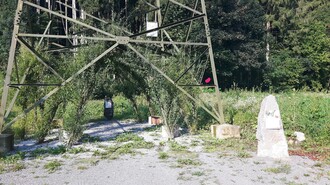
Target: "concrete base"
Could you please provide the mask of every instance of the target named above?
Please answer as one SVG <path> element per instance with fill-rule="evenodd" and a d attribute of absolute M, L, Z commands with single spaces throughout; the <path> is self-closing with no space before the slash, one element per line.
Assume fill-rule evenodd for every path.
<path fill-rule="evenodd" d="M 162 124 L 162 120 L 160 116 L 149 116 L 148 119 L 148 123 L 152 125 L 158 125 Z"/>
<path fill-rule="evenodd" d="M 220 125 L 211 125 L 211 135 L 219 139 L 236 138 L 240 138 L 240 127 L 235 125 L 226 124 L 222 124 Z"/>
<path fill-rule="evenodd" d="M 12 134 L 0 134 L 0 153 L 6 153 L 10 151 L 14 150 L 14 135 Z"/>
<path fill-rule="evenodd" d="M 174 127 L 172 132 L 170 131 L 169 130 L 167 126 L 163 126 L 161 127 L 162 129 L 162 136 L 163 138 L 172 139 L 176 137 L 179 137 L 180 136 L 180 132 L 179 127 Z"/>

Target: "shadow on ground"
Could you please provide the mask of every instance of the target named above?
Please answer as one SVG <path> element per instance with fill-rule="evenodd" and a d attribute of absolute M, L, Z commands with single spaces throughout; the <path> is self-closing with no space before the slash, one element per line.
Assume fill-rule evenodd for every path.
<path fill-rule="evenodd" d="M 100 120 L 102 121 L 91 122 L 86 125 L 86 129 L 83 133 L 88 135 L 90 137 L 96 137 L 101 141 L 105 141 L 115 137 L 120 134 L 126 132 L 138 132 L 142 131 L 146 128 L 151 127 L 147 122 L 138 123 L 132 120 L 119 121 L 117 120 Z M 50 133 L 50 135 L 46 137 L 45 143 L 38 144 L 35 139 L 30 139 L 18 142 L 15 147 L 14 153 L 19 152 L 26 152 L 35 150 L 39 148 L 52 148 L 60 146 L 66 144 L 59 141 L 59 129 L 53 129 Z M 78 145 L 80 144 L 82 143 L 78 143 Z"/>

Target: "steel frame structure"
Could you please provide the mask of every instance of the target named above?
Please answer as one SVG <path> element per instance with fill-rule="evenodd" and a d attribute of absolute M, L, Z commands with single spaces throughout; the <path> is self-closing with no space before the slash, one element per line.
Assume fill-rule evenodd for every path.
<path fill-rule="evenodd" d="M 111 26 L 122 31 L 123 35 L 117 35 L 101 29 L 95 26 L 84 23 L 84 22 L 68 16 L 68 9 L 75 11 L 82 11 L 73 6 L 68 5 L 66 0 L 64 2 L 57 0 L 48 0 L 49 5 L 48 8 L 43 7 L 28 0 L 18 0 L 14 23 L 10 50 L 2 95 L 0 111 L 0 133 L 1 133 L 34 108 L 42 103 L 87 69 L 113 50 L 120 45 L 124 45 L 141 58 L 143 62 L 149 65 L 182 92 L 211 115 L 222 124 L 224 121 L 223 111 L 217 76 L 211 41 L 210 32 L 205 4 L 205 0 L 195 0 L 194 7 L 190 7 L 173 0 L 168 0 L 166 7 L 161 7 L 159 0 L 156 0 L 156 5 L 146 2 L 147 6 L 152 6 L 157 14 L 158 23 L 158 27 L 138 33 L 133 33 L 123 28 L 111 24 Z M 179 53 L 179 46 L 205 46 L 207 49 L 202 53 L 206 53 L 211 66 L 216 96 L 218 103 L 217 111 L 214 107 L 211 111 L 205 104 L 206 103 L 194 97 L 183 88 L 186 85 L 179 85 L 178 82 L 183 75 L 195 64 L 193 63 L 175 80 L 170 78 L 167 74 L 155 65 L 135 47 L 132 43 L 160 45 L 164 50 L 164 46 L 171 45 Z M 44 38 L 63 39 L 80 39 L 100 41 L 112 41 L 114 44 L 68 78 L 64 79 L 57 71 L 47 64 L 46 60 L 23 38 L 29 38 L 31 37 L 40 39 L 37 47 L 42 43 Z M 53 73 L 55 77 L 62 81 L 58 84 L 24 84 L 27 73 L 32 66 L 28 67 L 18 83 L 11 83 L 11 78 L 14 66 L 18 71 L 15 55 L 17 47 L 17 43 L 24 47 L 36 57 L 36 59 Z M 55 35 L 47 34 L 47 30 L 51 27 L 52 20 L 50 20 L 43 34 L 29 33 L 24 33 L 20 32 L 20 21 L 23 9 L 26 6 L 32 7 L 40 11 L 45 12 L 52 16 L 65 19 L 66 31 L 65 35 Z M 23 85 L 28 86 L 56 86 L 46 94 L 16 117 L 11 120 L 7 119 L 19 93 L 19 88 L 16 91 L 9 105 L 7 107 L 7 101 L 9 97 L 9 91 L 10 87 L 19 87 Z M 191 16 L 189 18 L 164 25 L 162 23 L 166 17 L 167 11 L 170 4 L 173 4 L 191 12 Z M 189 42 L 189 36 L 192 30 L 192 25 L 195 20 L 201 20 L 204 25 L 206 42 Z M 184 41 L 174 41 L 166 30 L 179 25 L 189 24 Z M 67 26 L 68 22 L 78 25 L 86 29 L 92 30 L 98 34 L 90 36 L 79 36 L 76 34 L 70 34 L 67 30 Z M 160 33 L 156 40 L 141 38 L 142 36 L 155 31 L 159 31 Z M 50 5 L 57 3 L 65 7 L 65 13 L 58 12 L 52 9 Z M 108 24 L 110 23 L 85 12 L 82 12 L 87 16 L 95 20 Z M 68 48 L 62 46 L 56 50 L 59 51 Z M 187 86 L 200 86 L 192 84 Z M 164 15 L 160 14 L 163 9 Z M 79 47 L 80 46 L 74 46 L 70 48 Z"/>

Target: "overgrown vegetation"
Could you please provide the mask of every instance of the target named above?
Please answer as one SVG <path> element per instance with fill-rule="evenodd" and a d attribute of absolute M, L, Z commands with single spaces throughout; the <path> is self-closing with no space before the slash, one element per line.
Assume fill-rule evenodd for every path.
<path fill-rule="evenodd" d="M 291 166 L 287 164 L 283 164 L 278 167 L 270 168 L 263 169 L 265 170 L 263 171 L 274 173 L 276 174 L 281 173 L 289 174 L 291 171 Z"/>
<path fill-rule="evenodd" d="M 15 171 L 19 171 L 25 168 L 25 166 L 23 162 L 22 163 L 22 159 L 24 159 L 25 155 L 25 153 L 18 153 L 13 155 L 2 157 L 0 159 L 0 174 L 3 173 Z"/>
<path fill-rule="evenodd" d="M 106 159 L 116 159 L 121 156 L 129 154 L 130 155 L 135 155 L 139 152 L 135 149 L 149 149 L 154 147 L 154 143 L 145 141 L 142 137 L 140 137 L 133 133 L 125 133 L 118 136 L 114 139 L 113 139 L 116 143 L 115 145 L 107 147 L 105 147 L 102 151 L 98 150 L 94 152 L 94 156 L 101 156 L 101 158 Z"/>
<path fill-rule="evenodd" d="M 219 148 L 228 148 L 235 147 L 241 151 L 240 156 L 246 156 L 244 145 L 255 146 L 255 133 L 260 103 L 266 93 L 260 91 L 278 92 L 276 96 L 280 106 L 284 128 L 288 137 L 295 131 L 305 132 L 307 139 L 302 146 L 305 150 L 312 149 L 329 156 L 330 136 L 330 98 L 328 93 L 329 87 L 330 66 L 329 53 L 330 48 L 329 31 L 329 2 L 321 0 L 311 1 L 272 1 L 267 0 L 253 1 L 225 0 L 206 3 L 209 15 L 214 54 L 224 103 L 225 122 L 242 126 L 242 141 L 230 140 L 226 142 L 204 138 L 205 151 L 215 151 Z M 105 95 L 113 97 L 115 108 L 114 119 L 135 119 L 139 121 L 146 121 L 148 115 L 160 115 L 172 138 L 175 128 L 184 127 L 191 133 L 197 133 L 202 129 L 208 129 L 210 125 L 217 122 L 159 74 L 150 65 L 146 65 L 135 53 L 124 47 L 120 47 L 104 57 L 97 63 L 78 76 L 74 82 L 61 89 L 56 96 L 50 98 L 13 125 L 12 129 L 16 138 L 21 139 L 32 136 L 40 143 L 44 141 L 51 129 L 55 127 L 52 123 L 54 119 L 63 119 L 63 124 L 59 126 L 68 132 L 67 148 L 82 138 L 86 122 L 103 119 L 103 104 L 101 100 Z M 136 33 L 142 31 L 145 17 L 137 17 L 133 14 L 129 16 L 122 12 L 135 7 L 137 12 L 146 10 L 141 1 L 131 1 L 124 4 L 102 0 L 97 2 L 90 0 L 83 0 L 80 5 L 88 12 L 99 12 L 99 17 L 106 20 L 114 20 L 122 27 Z M 74 55 L 65 53 L 59 54 L 42 53 L 42 57 L 64 78 L 68 78 L 113 44 L 108 42 L 99 43 L 89 42 L 87 47 L 82 47 L 76 50 Z M 195 49 L 187 47 L 178 52 L 172 48 L 168 50 L 172 57 L 159 57 L 159 49 L 147 48 L 136 46 L 137 50 L 145 55 L 152 64 L 165 71 L 168 76 L 175 79 L 197 58 Z M 17 58 L 19 74 L 12 75 L 12 81 L 18 81 L 26 70 L 26 83 L 36 84 L 41 83 L 61 83 L 60 79 L 54 79 L 52 72 L 39 62 L 35 56 L 21 46 Z M 0 9 L 0 24 L 2 29 L 0 33 L 0 62 L 6 63 L 12 26 L 13 10 L 17 2 L 5 0 Z M 25 87 L 20 87 L 21 92 L 13 114 L 9 115 L 9 120 L 18 112 L 25 110 L 54 87 Z M 203 64 L 206 59 L 202 57 L 184 77 L 180 79 L 180 85 L 187 82 L 202 83 L 201 79 L 210 75 L 210 67 Z M 45 25 L 42 14 L 35 16 L 26 16 L 21 25 L 22 30 L 42 32 Z M 134 153 L 137 143 L 149 148 L 150 145 L 137 138 L 131 138 L 135 142 L 124 144 L 120 147 L 108 149 L 111 152 Z M 166 21 L 186 19 L 186 11 L 178 8 L 170 8 Z M 204 98 L 210 98 L 215 89 L 184 88 L 194 95 L 204 92 Z M 186 35 L 175 28 L 168 33 L 178 40 L 184 40 Z M 49 40 L 36 49 L 42 51 L 51 49 Z M 121 30 L 115 30 L 107 25 L 100 26 L 116 34 L 121 34 Z M 202 33 L 198 32 L 191 36 L 188 40 L 200 39 Z M 56 27 L 52 34 L 62 33 L 64 28 Z M 26 40 L 30 45 L 35 45 L 36 40 Z M 170 147 L 175 150 L 180 149 L 171 142 Z M 77 27 L 70 27 L 70 31 L 79 31 Z M 202 30 L 199 26 L 193 24 L 193 29 Z M 94 138 L 83 138 L 83 140 L 90 142 Z M 70 43 L 61 39 L 60 44 Z M 0 78 L 2 83 L 4 76 L 2 72 Z M 168 1 L 161 0 L 161 6 Z M 269 60 L 266 60 L 265 54 L 269 54 Z M 23 14 L 29 12 L 28 9 L 24 9 Z M 216 103 L 216 99 L 206 101 Z M 268 45 L 271 53 L 266 50 Z M 107 2 L 108 8 L 103 8 Z M 6 65 L 0 65 L 1 70 Z M 213 109 L 216 105 L 207 107 Z M 239 89 L 246 88 L 251 91 Z"/>
<path fill-rule="evenodd" d="M 51 161 L 45 164 L 44 167 L 49 173 L 53 173 L 58 170 L 59 170 L 62 165 L 62 164 L 61 162 L 57 160 L 52 160 L 54 161 Z"/>

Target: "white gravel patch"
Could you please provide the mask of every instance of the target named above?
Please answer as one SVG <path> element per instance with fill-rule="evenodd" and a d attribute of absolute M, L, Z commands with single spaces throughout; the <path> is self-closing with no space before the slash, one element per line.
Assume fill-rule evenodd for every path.
<path fill-rule="evenodd" d="M 87 143 L 79 143 L 73 147 L 77 149 L 82 148 L 86 151 L 75 154 L 71 153 L 67 153 L 56 155 L 47 155 L 35 158 L 30 157 L 25 158 L 23 162 L 26 168 L 16 172 L 11 172 L 0 174 L 0 184 L 15 184 L 19 185 L 24 184 L 47 184 L 51 185 L 68 184 L 79 185 L 83 184 L 90 185 L 164 185 L 221 185 L 240 184 L 244 185 L 273 184 L 307 184 L 330 185 L 330 166 L 319 162 L 313 161 L 307 158 L 296 156 L 292 156 L 287 160 L 279 160 L 268 158 L 262 158 L 256 157 L 256 151 L 249 151 L 251 158 L 239 158 L 234 151 L 206 153 L 203 149 L 202 142 L 199 137 L 186 134 L 175 139 L 175 141 L 182 145 L 188 146 L 189 154 L 177 155 L 170 152 L 168 146 L 164 147 L 159 145 L 167 143 L 167 139 L 161 137 L 161 133 L 160 129 L 152 131 L 144 131 L 144 129 L 151 126 L 146 123 L 136 123 L 133 121 L 114 121 L 103 121 L 88 124 L 87 129 L 84 133 L 93 137 L 97 137 L 102 141 Z M 106 147 L 115 145 L 114 141 L 108 140 L 122 133 L 132 131 L 143 137 L 145 141 L 149 141 L 154 143 L 156 147 L 149 149 L 139 149 L 140 154 L 134 155 L 124 155 L 115 160 L 103 159 L 99 156 L 93 156 L 94 151 L 101 150 Z M 33 140 L 23 141 L 15 145 L 17 151 L 21 151 L 30 152 L 38 148 L 56 147 L 64 144 L 56 140 L 56 131 L 49 138 L 49 142 L 38 145 Z M 43 166 L 53 160 L 59 161 L 61 164 L 58 170 L 51 173 Z M 202 165 L 186 165 L 178 167 L 178 158 L 186 159 L 190 159 L 194 161 L 199 161 Z M 158 156 L 161 151 L 168 153 L 171 157 L 167 159 L 159 159 Z M 289 169 L 288 173 L 276 173 L 271 171 L 279 168 L 285 168 Z M 190 145 L 195 141 L 194 146 Z"/>

